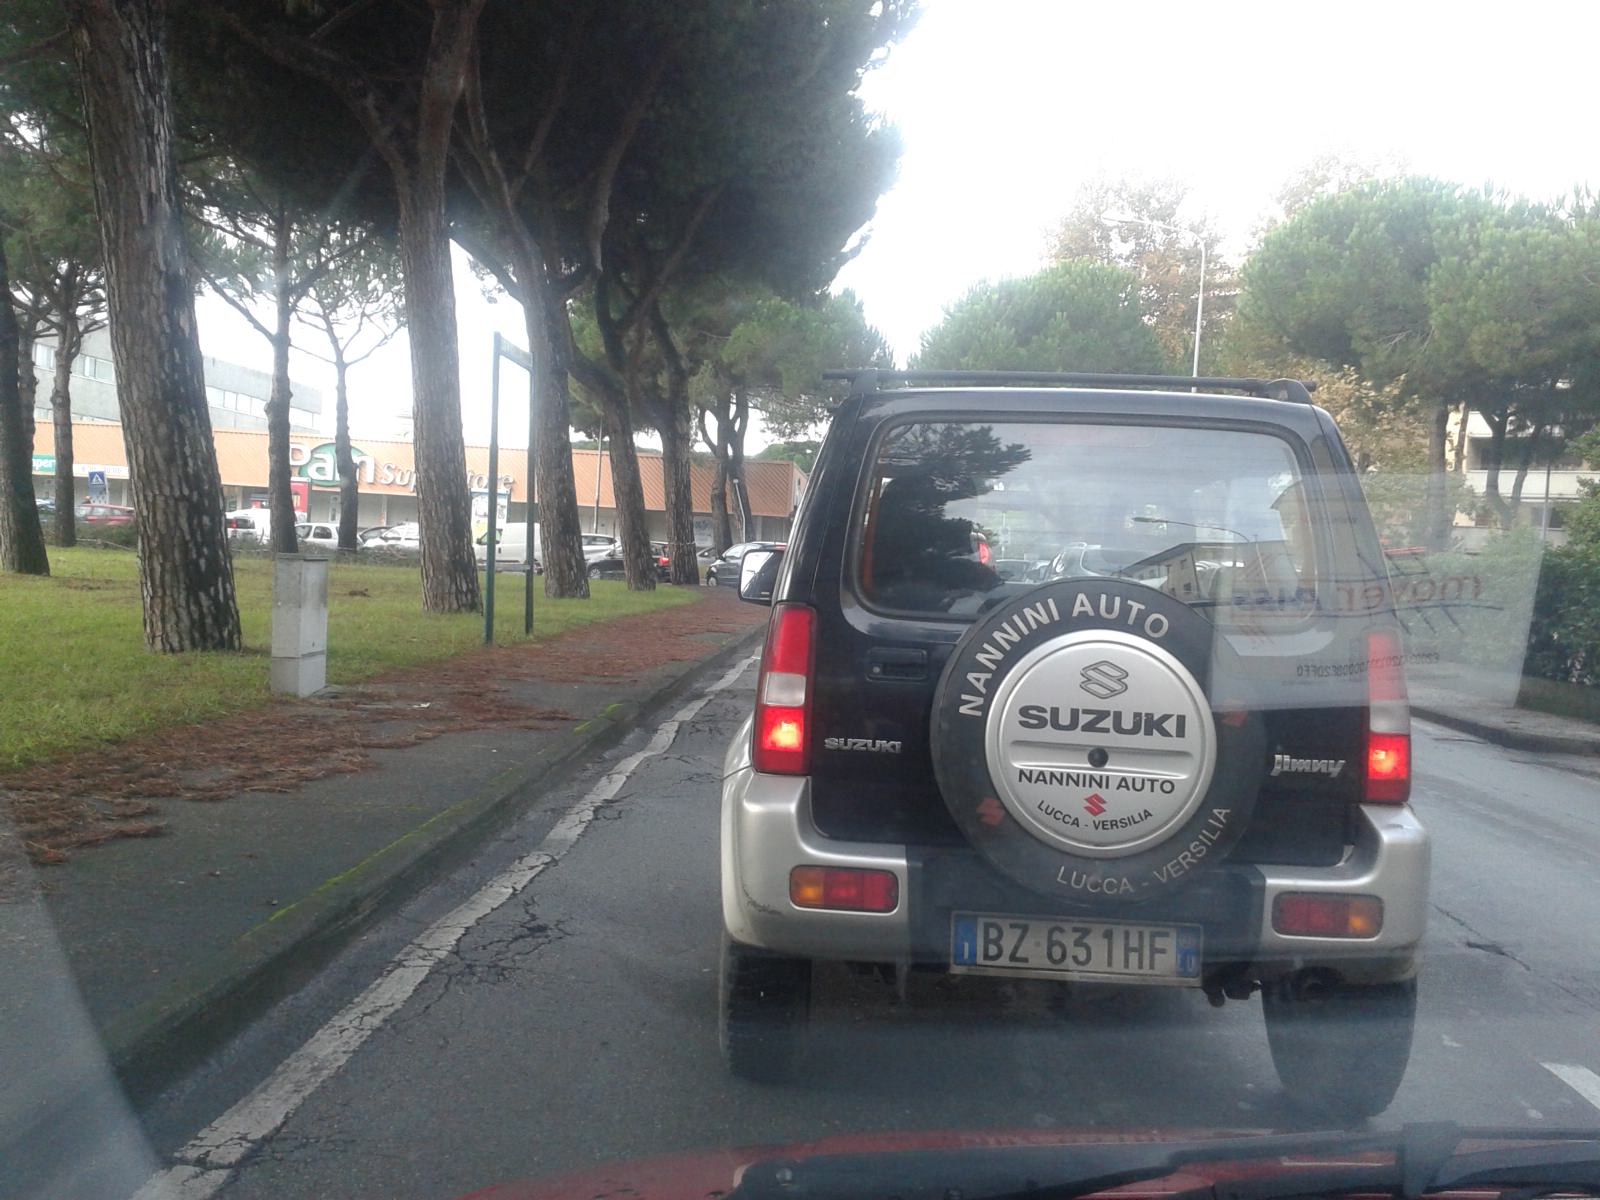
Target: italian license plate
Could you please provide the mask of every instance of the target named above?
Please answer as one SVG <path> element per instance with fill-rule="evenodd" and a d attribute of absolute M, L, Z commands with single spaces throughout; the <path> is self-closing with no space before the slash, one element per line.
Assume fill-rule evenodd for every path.
<path fill-rule="evenodd" d="M 952 917 L 951 970 L 958 973 L 1027 976 L 1188 986 L 1199 985 L 1202 955 L 1202 930 L 1195 926 L 956 913 Z"/>

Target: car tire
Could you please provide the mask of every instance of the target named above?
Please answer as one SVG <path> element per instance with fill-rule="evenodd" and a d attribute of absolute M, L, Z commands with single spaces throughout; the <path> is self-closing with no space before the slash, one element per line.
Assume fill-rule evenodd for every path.
<path fill-rule="evenodd" d="M 587 568 L 587 577 L 592 580 L 598 580 L 603 578 L 603 572 L 599 566 L 595 565 Z"/>
<path fill-rule="evenodd" d="M 975 621 L 953 650 L 934 693 L 930 730 L 930 754 L 944 803 L 967 842 L 1003 874 L 1037 893 L 1070 903 L 1134 902 L 1185 887 L 1226 856 L 1244 834 L 1256 801 L 1266 750 L 1265 729 L 1236 654 L 1207 619 L 1187 604 L 1140 584 L 1096 577 L 1049 582 L 1021 594 Z M 1022 784 L 1036 788 L 991 742 L 995 730 L 1036 740 L 1050 733 L 1017 735 L 1014 729 L 1036 730 L 1045 708 L 1034 704 L 1009 712 L 1020 682 L 1049 703 L 1086 706 L 1084 746 L 1107 734 L 1113 709 L 1086 707 L 1106 703 L 1173 711 L 1134 713 L 1134 733 L 1089 750 L 1089 767 L 1037 773 L 1048 778 L 1025 801 L 1017 796 Z M 1195 747 L 1189 778 L 1157 797 L 1137 769 L 1123 776 L 1119 763 L 1149 740 L 1159 748 Z M 1140 715 L 1160 720 L 1141 728 Z M 1156 687 L 1161 703 L 1144 699 Z"/>
<path fill-rule="evenodd" d="M 705 580 L 706 587 L 719 587 L 716 575 L 708 570 Z"/>
<path fill-rule="evenodd" d="M 1270 1051 L 1280 1082 L 1292 1100 L 1324 1119 L 1352 1123 L 1382 1113 L 1392 1101 L 1403 1078 L 1412 1046 L 1417 998 L 1416 980 L 1378 985 L 1345 985 L 1330 981 L 1296 981 L 1292 978 L 1267 984 L 1261 993 Z"/>
<path fill-rule="evenodd" d="M 777 956 L 723 938 L 719 975 L 719 1043 L 729 1071 L 738 1078 L 773 1084 L 790 1080 L 796 1072 L 810 1007 L 811 969 L 810 960 Z"/>

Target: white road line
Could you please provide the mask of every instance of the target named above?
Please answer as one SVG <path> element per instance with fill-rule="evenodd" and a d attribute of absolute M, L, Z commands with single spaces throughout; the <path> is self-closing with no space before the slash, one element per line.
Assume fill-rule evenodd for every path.
<path fill-rule="evenodd" d="M 406 1002 L 437 964 L 449 957 L 468 931 L 525 887 L 576 844 L 600 807 L 614 798 L 641 763 L 668 750 L 683 724 L 693 719 L 716 694 L 730 686 L 756 659 L 754 655 L 741 661 L 661 725 L 644 748 L 622 760 L 564 814 L 536 849 L 490 880 L 480 891 L 429 927 L 392 959 L 381 976 L 276 1068 L 271 1075 L 174 1155 L 177 1164 L 149 1178 L 132 1200 L 207 1200 L 229 1181 L 237 1165 L 273 1134 L 316 1089 L 338 1072 L 370 1035 Z"/>
<path fill-rule="evenodd" d="M 1596 1109 L 1600 1109 L 1600 1076 L 1586 1067 L 1555 1063 L 1541 1063 L 1545 1068 L 1564 1082 Z"/>

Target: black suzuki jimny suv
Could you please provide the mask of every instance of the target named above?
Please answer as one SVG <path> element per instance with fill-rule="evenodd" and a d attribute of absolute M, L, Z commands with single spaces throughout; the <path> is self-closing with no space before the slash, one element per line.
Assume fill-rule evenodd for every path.
<path fill-rule="evenodd" d="M 862 372 L 834 415 L 786 550 L 754 550 L 744 559 L 740 595 L 773 606 L 752 714 L 729 748 L 722 776 L 721 885 L 725 928 L 719 1029 L 733 1072 L 773 1080 L 792 1072 L 804 1036 L 813 961 L 1120 985 L 1198 987 L 1215 1004 L 1261 995 L 1271 1054 L 1284 1089 L 1300 1102 L 1352 1120 L 1381 1111 L 1395 1095 L 1409 1055 L 1429 874 L 1429 840 L 1409 807 L 1410 738 L 1400 639 L 1381 547 L 1335 424 L 1296 380 Z"/>

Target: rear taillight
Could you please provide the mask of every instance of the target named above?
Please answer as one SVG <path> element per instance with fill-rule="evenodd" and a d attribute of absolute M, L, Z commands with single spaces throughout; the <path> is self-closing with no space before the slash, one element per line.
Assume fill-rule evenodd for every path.
<path fill-rule="evenodd" d="M 1298 893 L 1281 893 L 1274 899 L 1272 917 L 1273 929 L 1281 935 L 1350 938 L 1375 938 L 1382 931 L 1383 905 L 1380 898 L 1368 895 Z"/>
<path fill-rule="evenodd" d="M 986 539 L 980 539 L 977 544 L 977 552 L 978 560 L 981 565 L 987 565 L 991 562 L 992 556 L 992 552 Z"/>
<path fill-rule="evenodd" d="M 898 879 L 892 872 L 878 869 L 830 868 L 815 866 L 796 866 L 790 873 L 790 899 L 795 906 L 803 908 L 884 913 L 893 912 L 898 904 Z"/>
<path fill-rule="evenodd" d="M 813 659 L 815 612 L 805 605 L 788 603 L 776 605 L 771 617 L 758 680 L 754 726 L 753 765 L 757 771 L 779 774 L 802 774 L 806 771 L 810 709 L 810 681 Z"/>
<path fill-rule="evenodd" d="M 1405 804 L 1409 797 L 1411 769 L 1409 708 L 1402 667 L 1402 647 L 1398 632 L 1391 630 L 1369 631 L 1367 642 L 1368 720 L 1364 799 L 1370 803 Z"/>

